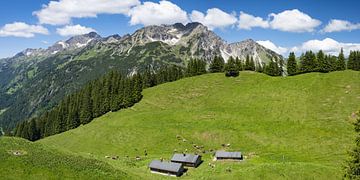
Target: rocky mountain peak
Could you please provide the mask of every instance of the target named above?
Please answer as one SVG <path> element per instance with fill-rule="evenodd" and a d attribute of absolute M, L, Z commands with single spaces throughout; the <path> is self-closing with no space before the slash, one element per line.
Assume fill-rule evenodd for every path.
<path fill-rule="evenodd" d="M 91 33 L 80 35 L 79 35 L 72 37 L 64 42 L 70 46 L 68 47 L 82 47 L 88 44 L 90 41 L 95 40 L 101 39 L 101 36 L 99 35 L 95 32 L 89 32 Z"/>
<path fill-rule="evenodd" d="M 120 39 L 121 41 L 121 36 L 117 34 L 113 35 L 103 38 L 105 39 L 101 40 L 106 43 L 114 43 L 119 41 Z"/>

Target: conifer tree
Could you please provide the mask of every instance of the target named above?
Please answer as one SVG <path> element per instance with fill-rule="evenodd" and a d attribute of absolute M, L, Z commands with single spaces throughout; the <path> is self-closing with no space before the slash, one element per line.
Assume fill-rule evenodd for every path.
<path fill-rule="evenodd" d="M 337 69 L 337 64 L 338 66 L 337 62 L 337 58 L 334 56 L 330 55 L 326 55 L 325 58 L 326 60 L 329 64 L 329 71 L 336 71 Z"/>
<path fill-rule="evenodd" d="M 85 89 L 82 95 L 81 107 L 80 112 L 80 120 L 81 124 L 85 124 L 89 123 L 93 116 L 92 115 L 92 108 L 91 91 L 91 84 L 89 84 Z M 103 98 L 105 98 L 104 96 Z"/>
<path fill-rule="evenodd" d="M 301 56 L 300 61 L 300 71 L 303 72 L 313 72 L 318 71 L 318 65 L 315 54 L 311 51 L 307 51 L 304 55 Z"/>
<path fill-rule="evenodd" d="M 264 64 L 260 64 L 258 61 L 256 68 L 256 72 L 262 73 L 263 72 L 264 72 L 265 65 Z"/>
<path fill-rule="evenodd" d="M 250 59 L 249 55 L 246 55 L 245 66 L 245 70 L 251 70 Z"/>
<path fill-rule="evenodd" d="M 291 75 L 289 76 L 297 74 L 297 68 L 298 70 L 296 59 L 295 54 L 294 52 L 290 52 L 289 57 L 287 63 L 287 69 L 288 75 Z"/>
<path fill-rule="evenodd" d="M 346 69 L 346 65 L 345 58 L 343 52 L 343 50 L 342 47 L 338 57 L 338 66 L 337 70 L 342 71 Z"/>
<path fill-rule="evenodd" d="M 325 55 L 321 49 L 317 54 L 318 68 L 320 72 L 329 72 L 331 70 L 330 65 L 330 64 L 327 58 L 325 58 Z"/>
<path fill-rule="evenodd" d="M 237 57 L 236 56 L 235 63 L 238 70 L 239 71 L 243 71 L 244 69 L 244 65 L 242 61 Z"/>
<path fill-rule="evenodd" d="M 251 57 L 250 62 L 250 66 L 249 70 L 254 71 L 255 71 L 255 63 L 253 57 Z"/>
<path fill-rule="evenodd" d="M 24 128 L 24 124 L 25 123 L 21 122 L 17 124 L 15 132 L 15 136 L 20 137 L 22 137 L 22 133 Z"/>
<path fill-rule="evenodd" d="M 278 61 L 275 57 L 274 60 L 270 61 L 268 65 L 267 65 L 265 69 L 265 73 L 271 76 L 279 76 L 281 75 L 281 71 L 279 67 Z"/>
<path fill-rule="evenodd" d="M 234 59 L 231 55 L 230 58 L 229 57 L 227 64 L 226 62 L 225 71 L 225 76 L 230 77 L 235 77 L 239 76 L 239 72 Z"/>
<path fill-rule="evenodd" d="M 32 141 L 37 140 L 39 138 L 38 135 L 38 131 L 36 127 L 36 124 L 35 119 L 32 119 L 28 124 L 28 137 L 29 137 L 28 139 Z"/>
<path fill-rule="evenodd" d="M 350 51 L 350 54 L 348 60 L 348 69 L 357 70 L 355 71 L 360 71 L 360 51 Z"/>
<path fill-rule="evenodd" d="M 222 72 L 224 71 L 224 65 L 225 63 L 222 57 L 215 56 L 213 60 L 210 65 L 209 70 L 211 73 Z"/>
<path fill-rule="evenodd" d="M 355 58 L 355 53 L 352 51 L 351 50 L 348 58 L 347 67 L 349 69 L 350 69 L 354 70 Z"/>
<path fill-rule="evenodd" d="M 23 128 L 21 134 L 21 136 L 20 137 L 30 140 L 29 131 L 29 125 L 27 124 L 30 124 L 26 121 L 24 121 L 23 124 Z"/>

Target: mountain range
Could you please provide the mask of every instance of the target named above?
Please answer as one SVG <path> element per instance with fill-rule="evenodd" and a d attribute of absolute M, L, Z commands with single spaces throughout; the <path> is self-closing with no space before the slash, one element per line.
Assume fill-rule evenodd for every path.
<path fill-rule="evenodd" d="M 184 67 L 190 58 L 196 58 L 203 59 L 209 64 L 215 56 L 222 56 L 226 61 L 230 56 L 237 57 L 244 61 L 247 56 L 253 57 L 256 65 L 261 66 L 271 61 L 275 57 L 282 60 L 282 56 L 262 46 L 251 39 L 229 44 L 205 26 L 199 23 L 190 23 L 185 25 L 178 23 L 172 25 L 149 26 L 140 29 L 131 34 L 127 34 L 123 36 L 115 35 L 103 37 L 94 32 L 72 37 L 65 41 L 59 41 L 46 49 L 27 49 L 9 58 L 0 59 L 0 126 L 8 130 L 14 127 L 16 123 L 45 111 L 54 106 L 67 94 L 75 91 L 87 82 L 101 76 L 110 70 L 118 70 L 123 73 L 129 75 L 140 72 L 149 67 L 155 70 L 164 65 L 172 64 Z"/>

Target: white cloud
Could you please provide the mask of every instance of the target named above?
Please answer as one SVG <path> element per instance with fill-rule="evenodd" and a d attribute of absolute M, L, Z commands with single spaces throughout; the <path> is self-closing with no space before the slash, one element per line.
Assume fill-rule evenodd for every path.
<path fill-rule="evenodd" d="M 172 23 L 185 23 L 190 22 L 188 18 L 187 13 L 178 6 L 168 1 L 163 0 L 158 3 L 150 2 L 145 2 L 142 4 L 134 7 L 130 10 L 128 14 L 130 17 L 130 23 L 131 25 L 142 24 L 146 26 L 149 25 L 174 24 Z"/>
<path fill-rule="evenodd" d="M 334 55 L 338 55 L 342 47 L 345 55 L 348 55 L 351 49 L 352 50 L 360 50 L 360 43 L 347 43 L 339 42 L 333 39 L 329 38 L 326 38 L 322 40 L 310 40 L 303 43 L 302 45 L 295 47 L 291 48 L 296 52 L 303 52 L 309 50 L 315 51 L 316 52 L 320 50 L 322 50 L 327 53 Z"/>
<path fill-rule="evenodd" d="M 190 16 L 192 21 L 195 22 L 199 22 L 203 24 L 209 28 L 210 29 L 220 28 L 224 28 L 231 25 L 235 24 L 237 21 L 237 17 L 236 19 L 235 14 L 229 14 L 217 8 L 211 8 L 213 9 L 208 9 L 206 15 L 201 12 L 195 10 L 193 11 L 192 12 Z"/>
<path fill-rule="evenodd" d="M 313 32 L 317 26 L 318 27 L 321 23 L 321 21 L 312 18 L 308 15 L 302 12 L 297 9 L 292 9 L 294 10 L 286 10 L 278 14 L 272 13 L 268 16 L 271 18 L 270 22 L 269 22 L 272 29 L 275 29 L 283 31 L 292 32 Z"/>
<path fill-rule="evenodd" d="M 268 28 L 269 26 L 269 22 L 260 17 L 256 17 L 252 15 L 245 13 L 241 11 L 240 13 L 239 20 L 238 28 L 240 29 L 251 30 L 251 28 L 256 27 Z"/>
<path fill-rule="evenodd" d="M 129 12 L 130 8 L 136 5 L 140 4 L 139 0 L 61 0 L 59 1 L 52 1 L 47 5 L 43 5 L 42 9 L 33 13 L 33 14 L 37 16 L 41 24 L 62 25 L 70 23 L 72 18 L 76 18 L 95 17 L 99 14 L 126 14 Z"/>
<path fill-rule="evenodd" d="M 0 37 L 13 36 L 17 37 L 21 37 L 30 38 L 35 36 L 35 34 L 42 34 L 46 35 L 50 33 L 48 31 L 45 27 L 38 25 L 29 25 L 23 22 L 15 22 L 13 23 L 4 25 L 0 30 Z"/>
<path fill-rule="evenodd" d="M 61 28 L 57 28 L 56 31 L 59 35 L 64 36 L 70 36 L 86 34 L 90 32 L 97 32 L 93 29 L 88 27 L 82 26 L 78 24 L 79 25 L 68 25 L 64 27 Z"/>
<path fill-rule="evenodd" d="M 277 46 L 272 42 L 268 40 L 264 40 L 266 41 L 256 41 L 256 42 L 265 47 L 279 54 L 284 55 L 288 52 L 288 49 L 284 47 L 278 46 Z"/>
<path fill-rule="evenodd" d="M 360 29 L 360 23 L 355 24 L 348 21 L 335 19 L 332 19 L 321 32 L 331 32 L 346 31 L 350 31 Z"/>

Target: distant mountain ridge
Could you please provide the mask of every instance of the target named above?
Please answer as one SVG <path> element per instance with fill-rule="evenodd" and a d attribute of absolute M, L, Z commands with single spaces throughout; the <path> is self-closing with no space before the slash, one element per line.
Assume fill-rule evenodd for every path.
<path fill-rule="evenodd" d="M 255 64 L 269 63 L 275 56 L 278 60 L 281 56 L 250 39 L 241 42 L 229 44 L 205 26 L 199 23 L 190 23 L 185 25 L 177 23 L 172 25 L 148 26 L 140 29 L 131 34 L 127 34 L 123 36 L 115 35 L 103 37 L 94 32 L 72 37 L 64 41 L 59 41 L 45 49 L 27 49 L 9 58 L 0 59 L 0 126 L 6 129 L 14 127 L 15 123 L 38 114 L 52 107 L 67 94 L 76 90 L 88 81 L 99 77 L 112 69 L 116 69 L 125 74 L 133 74 L 149 67 L 156 69 L 164 65 L 172 64 L 184 67 L 190 58 L 196 58 L 205 59 L 209 64 L 215 56 L 220 55 L 226 60 L 231 56 L 244 60 L 247 55 L 254 58 Z"/>

